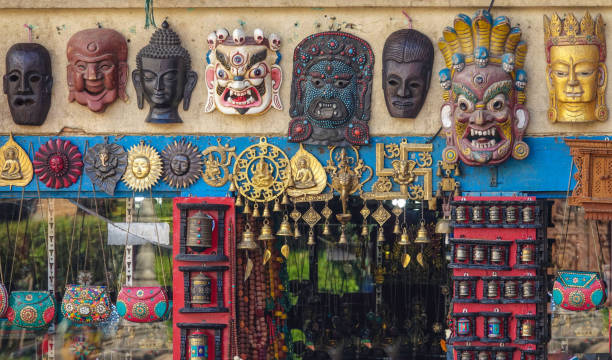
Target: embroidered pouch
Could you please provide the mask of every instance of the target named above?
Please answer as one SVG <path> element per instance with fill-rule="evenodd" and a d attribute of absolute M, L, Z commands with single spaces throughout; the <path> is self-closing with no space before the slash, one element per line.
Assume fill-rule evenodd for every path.
<path fill-rule="evenodd" d="M 41 329 L 46 327 L 55 319 L 55 301 L 49 292 L 43 291 L 15 291 L 10 294 L 8 301 L 8 307 L 6 314 L 8 320 L 10 324 L 23 328 L 30 329 Z"/>
<path fill-rule="evenodd" d="M 584 311 L 596 308 L 604 304 L 607 297 L 607 291 L 605 283 L 597 272 L 577 271 L 558 271 L 554 284 L 553 291 L 553 299 L 557 305 L 564 309 L 572 311 Z"/>
<path fill-rule="evenodd" d="M 117 304 L 117 310 L 120 316 L 131 322 L 141 322 L 139 323 L 160 321 L 165 319 L 171 308 L 166 291 L 161 287 L 135 287 L 123 286 L 118 295 Z"/>

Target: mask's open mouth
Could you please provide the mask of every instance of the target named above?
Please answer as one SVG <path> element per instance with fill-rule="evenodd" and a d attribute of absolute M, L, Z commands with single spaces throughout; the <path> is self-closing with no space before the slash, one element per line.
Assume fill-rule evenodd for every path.
<path fill-rule="evenodd" d="M 392 105 L 397 108 L 405 109 L 409 109 L 413 107 L 414 106 L 414 102 L 410 101 L 403 101 L 395 100 L 397 101 L 392 101 Z"/>
<path fill-rule="evenodd" d="M 494 125 L 486 129 L 476 129 L 468 126 L 465 132 L 463 139 L 464 144 L 474 150 L 479 151 L 493 151 L 506 141 L 506 139 L 501 131 L 497 126 Z"/>
<path fill-rule="evenodd" d="M 236 90 L 229 87 L 226 87 L 221 94 L 221 98 L 223 103 L 223 106 L 237 108 L 248 108 L 257 107 L 262 104 L 262 95 L 265 94 L 265 83 L 263 83 L 259 86 L 251 86 L 241 90 Z"/>

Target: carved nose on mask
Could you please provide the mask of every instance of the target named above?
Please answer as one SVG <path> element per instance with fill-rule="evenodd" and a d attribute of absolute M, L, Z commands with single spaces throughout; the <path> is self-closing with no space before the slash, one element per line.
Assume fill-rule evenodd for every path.
<path fill-rule="evenodd" d="M 93 66 L 89 66 L 87 69 L 86 75 L 86 79 L 89 80 L 97 80 L 97 76 L 95 67 Z"/>
<path fill-rule="evenodd" d="M 402 97 L 412 97 L 412 95 L 409 86 L 405 85 L 407 86 L 400 86 L 398 89 L 397 96 Z"/>
<path fill-rule="evenodd" d="M 244 76 L 235 76 L 233 77 L 234 81 L 242 81 L 244 80 Z"/>
<path fill-rule="evenodd" d="M 476 110 L 470 118 L 470 122 L 477 125 L 483 125 L 485 122 L 485 115 L 483 110 Z"/>

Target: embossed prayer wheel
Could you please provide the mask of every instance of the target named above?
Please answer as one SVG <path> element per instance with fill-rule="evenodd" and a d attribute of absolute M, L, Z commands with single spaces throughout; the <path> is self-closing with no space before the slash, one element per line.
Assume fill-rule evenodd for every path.
<path fill-rule="evenodd" d="M 499 207 L 498 207 L 494 205 L 490 207 L 489 208 L 489 220 L 491 223 L 495 223 L 499 221 L 500 219 L 500 215 L 499 211 L 500 211 Z"/>
<path fill-rule="evenodd" d="M 505 292 L 504 296 L 507 298 L 513 298 L 517 296 L 517 283 L 514 281 L 510 280 L 505 282 Z"/>
<path fill-rule="evenodd" d="M 463 336 L 469 335 L 470 333 L 470 321 L 467 317 L 463 317 L 458 319 L 457 326 L 457 334 Z"/>
<path fill-rule="evenodd" d="M 464 206 L 457 206 L 456 211 L 456 221 L 459 222 L 465 222 L 466 220 L 466 211 Z"/>
<path fill-rule="evenodd" d="M 495 317 L 490 317 L 487 322 L 487 334 L 488 338 L 500 338 L 501 336 L 501 322 L 499 318 Z"/>
<path fill-rule="evenodd" d="M 534 296 L 534 285 L 532 282 L 528 281 L 527 281 L 522 284 L 523 291 L 523 297 L 526 298 L 530 298 Z"/>
<path fill-rule="evenodd" d="M 515 223 L 517 219 L 516 212 L 517 208 L 511 205 L 506 207 L 506 223 L 511 223 L 509 224 Z"/>
<path fill-rule="evenodd" d="M 202 273 L 200 273 L 192 277 L 190 290 L 191 300 L 191 304 L 211 304 L 211 289 L 212 283 L 210 278 Z"/>
<path fill-rule="evenodd" d="M 533 261 L 534 260 L 533 251 L 531 247 L 529 246 L 523 246 L 521 250 L 521 256 L 520 258 L 522 263 L 529 263 Z"/>
<path fill-rule="evenodd" d="M 482 207 L 478 205 L 472 207 L 472 218 L 473 222 L 480 222 L 483 220 L 482 211 Z"/>
<path fill-rule="evenodd" d="M 462 262 L 468 259 L 468 252 L 466 246 L 464 245 L 458 245 L 456 248 L 456 260 Z"/>
<path fill-rule="evenodd" d="M 462 297 L 467 297 L 470 295 L 469 282 L 467 281 L 461 281 L 459 284 L 459 296 Z"/>
<path fill-rule="evenodd" d="M 494 263 L 500 263 L 504 261 L 503 253 L 503 249 L 500 247 L 493 247 L 491 251 L 491 261 Z"/>
<path fill-rule="evenodd" d="M 525 320 L 523 320 L 521 326 L 521 337 L 525 338 L 529 338 L 533 336 L 533 327 L 531 321 Z"/>
<path fill-rule="evenodd" d="M 487 289 L 487 297 L 492 298 L 496 298 L 498 295 L 498 285 L 497 281 L 493 280 L 492 280 L 488 282 Z"/>
<path fill-rule="evenodd" d="M 208 337 L 201 331 L 197 330 L 188 336 L 189 345 L 190 349 L 190 360 L 208 360 Z"/>
<path fill-rule="evenodd" d="M 496 355 L 495 360 L 507 360 L 507 356 L 505 352 L 497 352 Z"/>
<path fill-rule="evenodd" d="M 534 221 L 533 214 L 533 210 L 531 206 L 525 206 L 522 210 L 522 215 L 523 223 L 530 223 Z"/>
<path fill-rule="evenodd" d="M 472 360 L 471 353 L 468 351 L 464 351 L 461 355 L 461 360 Z"/>
<path fill-rule="evenodd" d="M 486 259 L 486 252 L 485 247 L 481 245 L 478 245 L 474 247 L 473 254 L 473 260 L 478 262 L 483 261 Z"/>
<path fill-rule="evenodd" d="M 212 246 L 212 233 L 214 226 L 214 219 L 209 215 L 202 212 L 198 212 L 188 218 L 187 223 L 187 237 L 186 244 L 192 251 L 201 252 Z"/>
<path fill-rule="evenodd" d="M 481 351 L 478 355 L 478 360 L 489 360 L 489 356 L 488 352 L 485 351 Z"/>

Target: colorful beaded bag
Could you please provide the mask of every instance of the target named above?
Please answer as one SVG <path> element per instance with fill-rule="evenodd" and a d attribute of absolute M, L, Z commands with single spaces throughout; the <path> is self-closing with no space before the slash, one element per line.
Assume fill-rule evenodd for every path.
<path fill-rule="evenodd" d="M 55 300 L 49 292 L 45 291 L 14 291 L 9 295 L 8 305 L 8 309 L 6 313 L 9 323 L 16 326 L 27 329 L 41 329 L 46 327 L 55 319 Z"/>
<path fill-rule="evenodd" d="M 0 318 L 4 318 L 6 311 L 8 307 L 8 293 L 6 288 L 2 282 L 0 282 Z"/>
<path fill-rule="evenodd" d="M 66 319 L 78 323 L 96 323 L 105 321 L 110 317 L 111 311 L 111 306 L 110 297 L 105 286 L 68 285 L 67 284 L 61 308 L 62 313 Z"/>
<path fill-rule="evenodd" d="M 163 320 L 170 309 L 168 296 L 165 290 L 161 287 L 135 287 L 123 286 L 118 295 L 117 308 L 118 314 L 130 322 L 153 322 Z"/>
<path fill-rule="evenodd" d="M 598 230 L 596 234 L 593 230 L 590 238 L 597 236 L 601 252 L 596 254 L 600 272 L 581 271 L 573 270 L 557 271 L 557 276 L 554 282 L 553 291 L 553 300 L 555 304 L 566 310 L 573 311 L 585 311 L 595 309 L 603 305 L 607 298 L 607 289 L 606 284 L 603 278 L 602 266 L 600 256 L 602 249 Z M 593 229 L 593 223 L 591 223 L 591 229 Z"/>

